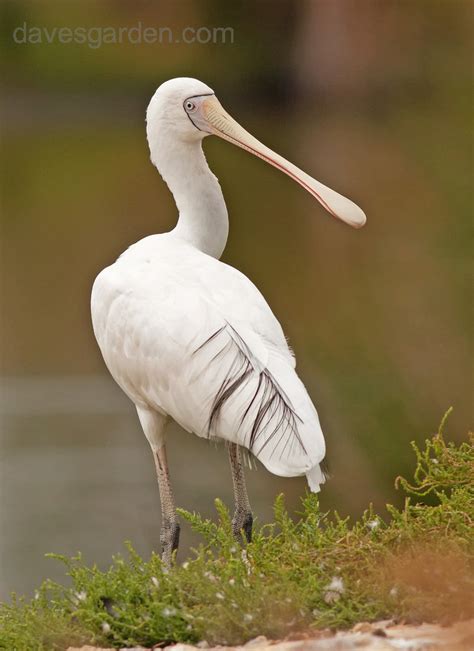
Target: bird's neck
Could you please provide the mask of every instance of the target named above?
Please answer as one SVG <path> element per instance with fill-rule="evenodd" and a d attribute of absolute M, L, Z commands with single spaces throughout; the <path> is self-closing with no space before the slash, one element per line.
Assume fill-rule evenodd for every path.
<path fill-rule="evenodd" d="M 226 245 L 229 227 L 227 209 L 218 180 L 209 168 L 201 146 L 201 140 L 189 142 L 172 139 L 168 142 L 162 140 L 159 147 L 154 150 L 153 161 L 173 195 L 179 212 L 179 218 L 176 226 L 170 234 L 187 242 L 203 252 L 216 258 L 220 258 Z"/>

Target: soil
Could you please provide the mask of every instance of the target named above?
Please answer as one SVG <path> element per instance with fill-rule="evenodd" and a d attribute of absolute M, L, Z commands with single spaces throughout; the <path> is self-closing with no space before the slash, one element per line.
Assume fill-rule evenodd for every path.
<path fill-rule="evenodd" d="M 233 647 L 212 647 L 204 640 L 196 646 L 181 644 L 165 647 L 169 651 L 227 651 L 350 651 L 354 650 L 371 651 L 474 651 L 474 619 L 449 626 L 430 624 L 412 625 L 396 624 L 391 621 L 383 621 L 370 624 L 364 622 L 357 624 L 351 631 L 332 632 L 328 630 L 306 635 L 294 636 L 281 641 L 270 640 L 263 636 L 258 637 L 241 646 Z M 115 649 L 107 649 L 88 646 L 84 646 L 80 649 L 71 647 L 66 651 L 118 651 Z M 120 651 L 152 651 L 143 647 L 120 649 Z M 156 646 L 152 649 L 162 648 Z"/>

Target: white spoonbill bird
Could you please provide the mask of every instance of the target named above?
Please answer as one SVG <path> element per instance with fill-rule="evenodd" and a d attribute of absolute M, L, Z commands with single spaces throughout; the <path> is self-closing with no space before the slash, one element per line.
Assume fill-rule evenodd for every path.
<path fill-rule="evenodd" d="M 92 318 L 95 335 L 109 372 L 135 405 L 141 425 L 154 453 L 161 501 L 162 517 L 161 540 L 163 561 L 169 564 L 179 540 L 179 525 L 168 469 L 165 444 L 166 425 L 170 418 L 199 437 L 225 440 L 228 444 L 236 508 L 232 523 L 235 536 L 251 539 L 252 517 L 241 460 L 241 447 L 251 452 L 270 472 L 283 477 L 306 475 L 311 491 L 317 491 L 325 479 L 320 464 L 325 454 L 325 444 L 316 409 L 295 370 L 295 361 L 280 325 L 260 292 L 246 276 L 219 260 L 228 238 L 228 214 L 219 182 L 209 168 L 202 149 L 202 140 L 213 133 L 270 163 L 302 185 L 333 216 L 357 228 L 366 222 L 365 214 L 353 202 L 320 183 L 261 143 L 243 128 L 222 107 L 211 88 L 194 78 L 177 78 L 164 82 L 153 95 L 146 113 L 146 130 L 152 161 L 173 194 L 180 215 L 176 227 L 168 233 L 151 235 L 130 246 L 117 260 L 98 275 L 92 290 Z"/>

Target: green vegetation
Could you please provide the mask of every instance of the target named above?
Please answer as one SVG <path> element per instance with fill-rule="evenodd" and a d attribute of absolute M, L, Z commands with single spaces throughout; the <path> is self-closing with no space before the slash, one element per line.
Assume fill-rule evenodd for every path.
<path fill-rule="evenodd" d="M 261 633 L 273 638 L 313 627 L 345 627 L 362 620 L 392 617 L 415 621 L 446 621 L 474 616 L 474 459 L 473 436 L 458 446 L 445 442 L 442 430 L 426 442 L 423 450 L 414 445 L 417 463 L 412 482 L 399 477 L 396 484 L 408 494 L 402 510 L 389 506 L 385 520 L 370 509 L 354 524 L 336 514 L 322 513 L 316 495 L 305 496 L 299 520 L 294 522 L 287 513 L 282 495 L 275 502 L 275 523 L 258 528 L 251 544 L 244 551 L 232 539 L 229 514 L 223 504 L 217 500 L 218 524 L 186 512 L 180 512 L 202 536 L 204 542 L 189 561 L 166 572 L 156 554 L 144 562 L 128 544 L 128 557 L 117 556 L 107 571 L 86 567 L 80 558 L 55 557 L 64 563 L 73 582 L 70 588 L 46 581 L 31 602 L 16 598 L 0 607 L 0 648 L 11 651 L 65 649 L 69 644 L 96 643 L 105 646 L 149 646 L 164 641 L 195 642 L 204 638 L 211 643 L 241 643 Z"/>

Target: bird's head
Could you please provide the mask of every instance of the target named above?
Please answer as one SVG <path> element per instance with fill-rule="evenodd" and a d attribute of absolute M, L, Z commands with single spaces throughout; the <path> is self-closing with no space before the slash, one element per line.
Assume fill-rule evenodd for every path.
<path fill-rule="evenodd" d="M 207 98 L 214 97 L 214 91 L 201 81 L 190 78 L 175 78 L 167 81 L 159 86 L 148 105 L 146 117 L 148 139 L 151 147 L 153 138 L 158 137 L 165 132 L 172 135 L 175 140 L 192 141 L 200 140 L 208 134 L 196 127 L 188 116 L 196 111 L 197 107 L 201 108 L 203 101 Z"/>
<path fill-rule="evenodd" d="M 350 200 L 314 179 L 294 165 L 256 139 L 233 119 L 222 106 L 216 97 L 213 90 L 201 81 L 191 78 L 176 78 L 167 81 L 160 85 L 151 100 L 147 110 L 147 136 L 153 162 L 156 164 L 155 155 L 159 150 L 163 134 L 184 142 L 200 142 L 205 136 L 214 134 L 240 147 L 264 160 L 289 176 L 307 190 L 329 213 L 356 228 L 363 226 L 367 220 L 364 212 Z"/>

